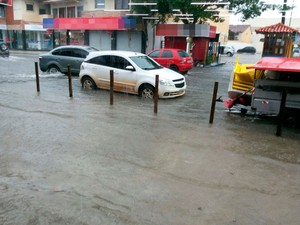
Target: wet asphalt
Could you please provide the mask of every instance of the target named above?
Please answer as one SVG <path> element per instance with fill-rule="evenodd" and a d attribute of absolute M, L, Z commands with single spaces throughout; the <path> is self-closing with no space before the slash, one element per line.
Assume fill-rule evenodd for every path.
<path fill-rule="evenodd" d="M 61 74 L 50 75 L 40 72 L 40 93 L 36 91 L 34 62 L 38 61 L 38 53 L 11 52 L 11 58 L 0 58 L 0 113 L 0 224 L 16 225 L 73 224 L 166 225 L 222 225 L 226 224 L 256 225 L 299 224 L 300 196 L 300 133 L 298 128 L 284 126 L 281 137 L 275 136 L 277 120 L 273 118 L 262 118 L 251 115 L 242 116 L 238 113 L 228 112 L 221 103 L 217 103 L 213 125 L 209 123 L 212 94 L 215 81 L 219 84 L 218 96 L 226 97 L 229 79 L 237 56 L 241 63 L 254 63 L 261 57 L 258 55 L 238 55 L 220 58 L 226 64 L 214 67 L 194 68 L 186 77 L 188 88 L 185 96 L 175 99 L 159 100 L 157 115 L 153 111 L 153 102 L 141 99 L 137 96 L 119 93 L 114 93 L 114 105 L 110 105 L 109 92 L 104 90 L 88 91 L 82 89 L 77 76 L 72 77 L 73 97 L 69 97 L 68 80 L 66 76 Z"/>

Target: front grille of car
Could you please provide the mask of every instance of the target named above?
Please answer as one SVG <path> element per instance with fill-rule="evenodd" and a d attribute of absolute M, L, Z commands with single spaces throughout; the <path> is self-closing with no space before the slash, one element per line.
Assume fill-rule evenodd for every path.
<path fill-rule="evenodd" d="M 184 87 L 185 83 L 183 82 L 181 83 L 175 84 L 176 89 L 177 88 L 180 88 Z"/>
<path fill-rule="evenodd" d="M 173 80 L 173 82 L 177 82 L 185 80 L 183 79 L 185 78 L 181 78 L 179 79 Z"/>
<path fill-rule="evenodd" d="M 185 90 L 179 90 L 181 91 L 172 92 L 168 92 L 164 93 L 164 96 L 174 96 L 183 95 L 185 92 Z"/>

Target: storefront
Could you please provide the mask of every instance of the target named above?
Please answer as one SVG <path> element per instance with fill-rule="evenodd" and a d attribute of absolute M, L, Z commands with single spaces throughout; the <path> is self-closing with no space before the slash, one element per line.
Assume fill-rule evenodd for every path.
<path fill-rule="evenodd" d="M 6 36 L 7 26 L 4 24 L 0 24 L 0 40 L 5 40 Z"/>
<path fill-rule="evenodd" d="M 145 51 L 145 42 L 143 36 L 143 32 L 137 29 L 136 18 L 120 17 L 100 17 L 98 18 L 48 18 L 43 20 L 43 28 L 53 33 L 52 39 L 53 38 L 56 46 L 61 45 L 89 45 L 101 50 L 128 50 L 141 52 Z"/>
<path fill-rule="evenodd" d="M 32 24 L 25 24 L 24 26 L 20 25 L 0 25 L 0 39 L 4 40 L 8 45 L 9 45 L 10 49 L 29 50 L 47 50 L 52 49 L 52 41 L 51 37 L 52 36 L 47 33 L 46 29 L 43 29 L 42 25 Z"/>

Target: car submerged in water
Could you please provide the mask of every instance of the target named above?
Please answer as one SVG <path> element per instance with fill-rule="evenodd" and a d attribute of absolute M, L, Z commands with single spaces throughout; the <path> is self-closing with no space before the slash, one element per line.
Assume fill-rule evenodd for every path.
<path fill-rule="evenodd" d="M 41 71 L 51 73 L 56 73 L 60 72 L 66 74 L 68 73 L 68 65 L 70 65 L 71 73 L 75 74 L 79 74 L 81 64 L 90 52 L 97 51 L 98 51 L 98 49 L 88 46 L 78 46 L 68 45 L 66 46 L 61 46 L 54 49 L 45 54 L 40 55 L 39 60 L 39 66 Z"/>
<path fill-rule="evenodd" d="M 181 96 L 185 94 L 186 84 L 185 77 L 182 75 L 172 70 L 165 68 L 146 55 L 141 53 L 126 51 L 105 51 L 91 52 L 84 61 L 81 66 L 79 77 L 83 88 L 86 89 L 94 89 L 98 88 L 103 89 L 110 89 L 110 71 L 114 71 L 114 91 L 129 93 L 138 95 L 145 98 L 153 99 L 154 95 L 156 75 L 159 75 L 158 94 L 159 98 L 172 98 Z"/>

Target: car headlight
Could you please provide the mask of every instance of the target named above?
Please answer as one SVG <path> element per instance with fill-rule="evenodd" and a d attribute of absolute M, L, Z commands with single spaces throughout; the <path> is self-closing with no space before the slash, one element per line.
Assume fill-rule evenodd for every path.
<path fill-rule="evenodd" d="M 167 79 L 162 79 L 161 81 L 160 79 L 160 84 L 166 86 L 173 86 L 173 84 L 171 80 Z"/>

